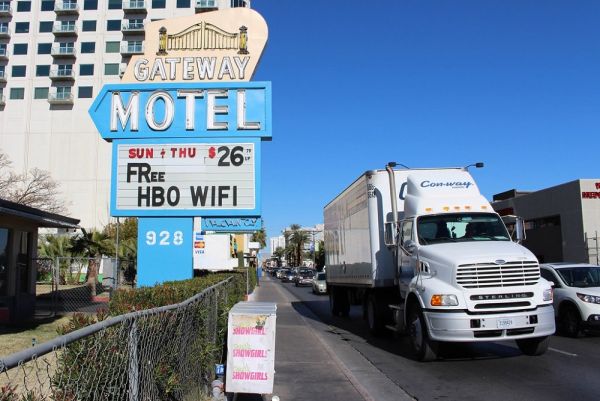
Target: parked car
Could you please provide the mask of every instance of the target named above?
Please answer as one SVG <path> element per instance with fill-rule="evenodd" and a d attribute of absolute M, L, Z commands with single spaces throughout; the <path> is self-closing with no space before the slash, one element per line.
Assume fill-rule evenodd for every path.
<path fill-rule="evenodd" d="M 600 329 L 600 266 L 581 263 L 555 263 L 540 265 L 542 277 L 554 284 L 554 306 L 558 333 L 570 337 L 577 337 L 582 330 L 591 329 Z"/>
<path fill-rule="evenodd" d="M 312 281 L 314 276 L 314 271 L 312 270 L 300 270 L 298 274 L 296 276 L 294 280 L 295 284 L 295 286 L 302 286 L 306 285 L 308 286 L 312 285 Z"/>
<path fill-rule="evenodd" d="M 318 272 L 314 277 L 312 281 L 312 292 L 316 294 L 323 294 L 327 293 L 326 274 L 326 272 Z"/>

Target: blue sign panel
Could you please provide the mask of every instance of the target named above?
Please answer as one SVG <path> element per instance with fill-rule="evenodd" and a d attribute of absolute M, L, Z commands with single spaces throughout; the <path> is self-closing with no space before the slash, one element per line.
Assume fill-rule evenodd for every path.
<path fill-rule="evenodd" d="M 183 280 L 192 278 L 193 274 L 192 246 L 193 218 L 139 218 L 138 223 L 138 261 L 137 286 L 150 286 L 167 281 Z"/>
<path fill-rule="evenodd" d="M 262 219 L 259 217 L 203 217 L 201 220 L 201 229 L 204 231 L 227 232 L 251 232 L 260 230 L 262 226 Z"/>
<path fill-rule="evenodd" d="M 271 82 L 195 83 L 108 84 L 104 86 L 89 109 L 90 115 L 103 139 L 110 141 L 114 139 L 174 138 L 204 138 L 219 137 L 238 138 L 259 137 L 265 140 L 271 140 Z"/>

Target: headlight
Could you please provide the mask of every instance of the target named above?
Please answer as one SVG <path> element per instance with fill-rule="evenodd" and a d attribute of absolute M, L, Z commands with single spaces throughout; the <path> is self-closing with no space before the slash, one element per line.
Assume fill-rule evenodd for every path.
<path fill-rule="evenodd" d="M 600 304 L 600 297 L 598 296 L 589 295 L 585 294 L 577 293 L 578 298 L 585 302 L 590 303 Z"/>
<path fill-rule="evenodd" d="M 544 290 L 543 295 L 543 300 L 546 301 L 552 301 L 553 299 L 553 289 L 552 288 Z"/>
<path fill-rule="evenodd" d="M 431 301 L 430 302 L 432 306 L 457 306 L 458 304 L 458 300 L 456 295 L 450 294 L 436 294 L 431 297 Z"/>

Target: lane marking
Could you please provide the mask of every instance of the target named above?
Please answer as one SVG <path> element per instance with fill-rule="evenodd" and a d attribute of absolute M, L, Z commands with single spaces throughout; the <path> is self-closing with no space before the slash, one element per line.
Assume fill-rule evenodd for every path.
<path fill-rule="evenodd" d="M 576 357 L 579 355 L 572 353 L 571 353 L 557 349 L 550 347 L 548 349 L 555 352 L 570 356 Z"/>

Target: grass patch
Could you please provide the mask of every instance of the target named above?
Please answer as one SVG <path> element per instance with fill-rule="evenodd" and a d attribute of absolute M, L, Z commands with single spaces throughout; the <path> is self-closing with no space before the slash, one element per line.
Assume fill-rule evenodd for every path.
<path fill-rule="evenodd" d="M 32 338 L 39 344 L 48 341 L 59 336 L 57 329 L 62 326 L 69 323 L 70 316 L 65 316 L 54 319 L 47 319 L 35 321 L 16 326 L 0 326 L 0 357 L 6 356 L 24 349 L 32 347 Z"/>

